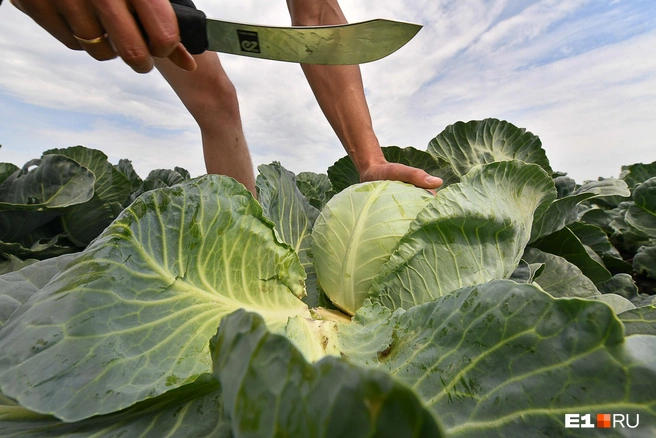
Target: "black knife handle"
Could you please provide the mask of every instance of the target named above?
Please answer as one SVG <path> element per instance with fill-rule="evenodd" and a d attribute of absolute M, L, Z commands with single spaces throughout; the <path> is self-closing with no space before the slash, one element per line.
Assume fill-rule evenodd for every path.
<path fill-rule="evenodd" d="M 194 3 L 190 0 L 170 0 L 178 21 L 181 42 L 190 54 L 199 54 L 204 52 L 208 48 L 209 44 L 207 34 L 206 15 L 195 7 Z"/>

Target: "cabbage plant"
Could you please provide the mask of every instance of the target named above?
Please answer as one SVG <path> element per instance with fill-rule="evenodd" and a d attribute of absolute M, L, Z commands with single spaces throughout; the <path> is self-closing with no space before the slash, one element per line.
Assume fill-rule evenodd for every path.
<path fill-rule="evenodd" d="M 206 176 L 145 192 L 129 205 L 84 251 L 41 261 L 0 277 L 0 436 L 264 436 L 375 436 L 432 437 L 531 436 L 594 435 L 599 430 L 565 429 L 565 414 L 621 413 L 640 420 L 638 429 L 613 429 L 615 436 L 652 436 L 656 434 L 656 313 L 651 294 L 632 279 L 651 275 L 654 243 L 650 177 L 637 167 L 618 178 L 577 184 L 550 168 L 538 137 L 506 122 L 490 119 L 452 125 L 430 142 L 427 150 L 388 148 L 385 155 L 448 177 L 436 196 L 401 183 L 379 182 L 359 184 L 347 159 L 340 160 L 324 175 L 305 173 L 298 178 L 278 163 L 259 167 L 257 202 L 246 188 L 228 177 Z M 637 254 L 632 265 L 622 258 L 617 247 L 622 242 Z"/>

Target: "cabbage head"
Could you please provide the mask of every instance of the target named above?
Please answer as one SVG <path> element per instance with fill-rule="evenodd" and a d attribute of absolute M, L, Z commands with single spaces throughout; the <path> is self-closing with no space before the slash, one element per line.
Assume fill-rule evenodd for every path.
<path fill-rule="evenodd" d="M 393 181 L 376 181 L 353 185 L 333 197 L 324 208 L 317 220 L 312 233 L 313 240 L 312 249 L 318 281 L 321 288 L 335 305 L 352 316 L 363 303 L 372 284 L 373 277 L 379 272 L 381 266 L 388 261 L 395 247 L 408 230 L 411 222 L 433 197 L 429 192 L 404 183 Z"/>

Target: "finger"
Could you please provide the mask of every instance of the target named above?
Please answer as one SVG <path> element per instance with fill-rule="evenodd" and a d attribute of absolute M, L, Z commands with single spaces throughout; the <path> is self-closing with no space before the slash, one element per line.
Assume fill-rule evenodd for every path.
<path fill-rule="evenodd" d="M 116 52 L 122 59 L 127 64 L 135 71 L 141 73 L 146 73 L 153 69 L 153 61 L 147 44 L 126 2 L 114 0 L 92 0 L 92 3 L 103 27 L 107 33 Z"/>
<path fill-rule="evenodd" d="M 140 22 L 148 38 L 148 43 L 151 55 L 157 57 L 169 57 L 175 50 L 179 50 L 180 37 L 177 19 L 169 1 L 165 0 L 132 0 L 131 3 Z"/>
<path fill-rule="evenodd" d="M 103 27 L 97 17 L 94 10 L 87 1 L 59 1 L 58 6 L 61 15 L 67 23 L 74 37 L 82 48 L 91 56 L 96 59 L 101 61 L 115 58 L 117 55 L 108 38 Z"/>
<path fill-rule="evenodd" d="M 12 4 L 21 11 L 30 17 L 40 26 L 70 49 L 75 50 L 84 50 L 78 42 L 73 36 L 70 28 L 57 9 L 54 2 L 46 0 L 38 1 L 29 1 L 11 0 Z"/>
<path fill-rule="evenodd" d="M 194 71 L 197 66 L 196 62 L 194 58 L 184 47 L 181 43 L 178 43 L 178 47 L 168 56 L 168 59 L 172 61 L 176 66 L 184 70 L 189 71 Z"/>
<path fill-rule="evenodd" d="M 425 185 L 422 184 L 421 186 L 414 184 L 416 185 L 423 188 L 430 189 L 436 189 L 442 186 L 443 182 L 444 181 L 440 178 L 427 174 L 426 175 L 424 179 Z"/>
<path fill-rule="evenodd" d="M 397 179 L 414 185 L 417 187 L 427 189 L 435 189 L 440 187 L 443 182 L 440 178 L 433 176 L 420 169 L 402 165 L 394 166 L 394 171 L 398 173 Z"/>
<path fill-rule="evenodd" d="M 410 177 L 403 180 L 406 182 L 412 184 L 417 187 L 425 189 L 434 194 L 436 193 L 434 189 L 441 187 L 443 183 L 442 179 L 435 177 L 424 172 L 415 173 Z"/>

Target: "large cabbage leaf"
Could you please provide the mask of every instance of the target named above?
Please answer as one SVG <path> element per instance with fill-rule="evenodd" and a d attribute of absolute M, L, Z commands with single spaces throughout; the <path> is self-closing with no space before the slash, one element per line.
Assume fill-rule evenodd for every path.
<path fill-rule="evenodd" d="M 291 315 L 310 315 L 306 305 L 302 303 L 304 272 L 293 249 L 275 239 L 272 223 L 263 216 L 261 208 L 245 188 L 229 177 L 208 176 L 181 185 L 146 193 L 122 213 L 112 225 L 64 270 L 16 311 L 0 332 L 0 386 L 2 392 L 30 410 L 54 415 L 66 421 L 76 421 L 95 415 L 113 412 L 191 382 L 211 369 L 208 342 L 223 316 L 239 308 L 260 312 L 274 331 L 282 331 Z"/>
<path fill-rule="evenodd" d="M 46 285 L 55 275 L 61 271 L 72 261 L 76 254 L 67 254 L 41 261 L 24 267 L 16 271 L 0 276 L 0 328 L 6 323 L 14 312 L 33 295 Z"/>
<path fill-rule="evenodd" d="M 634 308 L 618 314 L 618 318 L 622 321 L 625 327 L 625 335 L 642 334 L 656 335 L 656 304 L 643 306 Z"/>
<path fill-rule="evenodd" d="M 106 202 L 115 202 L 122 203 L 129 196 L 131 189 L 131 184 L 127 177 L 108 162 L 108 157 L 101 151 L 80 146 L 75 146 L 64 149 L 54 149 L 46 151 L 43 155 L 58 155 L 68 157 L 92 172 L 95 177 L 94 192 L 94 196 Z"/>
<path fill-rule="evenodd" d="M 544 237 L 531 244 L 531 246 L 546 252 L 561 256 L 578 267 L 582 272 L 596 284 L 608 281 L 612 277 L 611 273 L 607 270 L 603 262 L 592 249 L 586 247 L 576 235 L 568 228 L 566 227 L 561 230 Z"/>
<path fill-rule="evenodd" d="M 0 162 L 0 184 L 1 184 L 8 178 L 13 174 L 18 171 L 20 171 L 19 167 L 11 163 Z"/>
<path fill-rule="evenodd" d="M 656 161 L 649 164 L 639 163 L 622 167 L 622 171 L 620 175 L 620 178 L 625 181 L 632 191 L 638 185 L 653 177 L 656 177 Z"/>
<path fill-rule="evenodd" d="M 540 166 L 517 161 L 504 161 L 476 167 L 458 183 L 440 191 L 436 197 L 417 217 L 393 254 L 374 279 L 370 294 L 389 308 L 407 308 L 427 302 L 463 287 L 509 277 L 517 266 L 530 236 L 534 216 L 545 209 L 557 197 L 553 181 Z"/>
<path fill-rule="evenodd" d="M 450 163 L 457 176 L 463 176 L 476 166 L 500 161 L 519 160 L 524 162 L 538 164 L 549 174 L 553 173 L 539 138 L 533 134 L 506 121 L 491 118 L 478 121 L 458 122 L 445 128 L 442 132 L 428 144 L 428 152 L 435 157 Z"/>
<path fill-rule="evenodd" d="M 96 179 L 93 172 L 69 158 L 61 155 L 44 155 L 42 159 L 29 161 L 23 168 L 12 173 L 0 185 L 0 253 L 7 253 L 19 256 L 27 256 L 51 257 L 62 253 L 43 251 L 56 243 L 62 230 L 51 228 L 49 223 L 60 215 L 62 209 L 85 203 L 93 197 Z M 44 241 L 49 241 L 50 245 L 44 245 Z"/>
<path fill-rule="evenodd" d="M 555 297 L 584 298 L 592 298 L 601 294 L 593 282 L 586 276 L 581 271 L 575 264 L 571 263 L 565 258 L 534 248 L 528 247 L 521 258 L 531 264 L 540 263 L 544 265 L 544 268 L 538 277 L 533 282 L 540 286 L 543 290 Z"/>
<path fill-rule="evenodd" d="M 520 435 L 527 430 L 562 430 L 562 413 L 570 410 L 599 412 L 611 405 L 625 413 L 641 413 L 646 427 L 656 431 L 655 367 L 651 358 L 656 352 L 655 337 L 623 339 L 622 326 L 607 306 L 583 300 L 554 300 L 527 285 L 515 286 L 502 282 L 493 282 L 486 285 L 467 289 L 454 296 L 405 312 L 399 325 L 406 336 L 397 336 L 384 360 L 390 372 L 415 389 L 434 411 L 443 413 L 440 417 L 452 436 L 480 436 L 493 429 L 503 436 Z M 420 360 L 427 355 L 435 357 L 428 367 Z"/>
<path fill-rule="evenodd" d="M 562 229 L 567 225 L 577 221 L 578 213 L 577 206 L 587 199 L 600 198 L 612 196 L 629 196 L 630 192 L 625 182 L 617 179 L 604 179 L 604 180 L 588 182 L 570 194 L 555 200 L 543 214 L 536 216 L 531 237 L 531 241 L 535 241 L 541 237 L 551 234 Z"/>
<path fill-rule="evenodd" d="M 307 296 L 303 299 L 309 306 L 314 307 L 318 306 L 320 301 L 311 248 L 311 231 L 320 212 L 310 204 L 297 187 L 294 174 L 283 167 L 278 163 L 258 166 L 259 174 L 256 181 L 259 201 L 263 208 L 265 216 L 276 224 L 276 230 L 281 240 L 294 248 L 306 272 L 306 290 Z"/>
<path fill-rule="evenodd" d="M 95 177 L 93 196 L 87 203 L 70 206 L 63 210 L 62 222 L 69 238 L 77 245 L 83 248 L 102 232 L 117 216 L 122 210 L 122 203 L 129 197 L 131 190 L 131 183 L 122 173 L 109 163 L 107 156 L 101 151 L 79 146 L 64 149 L 54 149 L 44 152 L 44 156 L 57 155 L 68 157 L 92 172 Z"/>
<path fill-rule="evenodd" d="M 0 395 L 0 436 L 7 438 L 15 437 L 19 438 L 122 437 L 159 438 L 163 437 L 178 438 L 200 437 L 231 438 L 229 423 L 224 414 L 222 394 L 220 384 L 210 375 L 204 375 L 192 383 L 168 392 L 152 399 L 141 402 L 125 410 L 111 414 L 93 417 L 82 421 L 71 423 L 64 422 L 52 416 L 37 414 L 19 406 Z"/>
<path fill-rule="evenodd" d="M 614 429 L 618 436 L 655 436 L 656 427 L 656 336 L 624 336 L 622 324 L 606 304 L 577 298 L 555 299 L 531 284 L 517 284 L 508 280 L 497 280 L 480 285 L 464 288 L 425 304 L 390 314 L 374 303 L 362 306 L 352 325 L 340 325 L 337 336 L 342 356 L 362 365 L 381 367 L 398 380 L 414 390 L 440 421 L 449 437 L 512 436 L 562 436 L 565 413 L 597 414 L 611 411 L 640 416 L 640 435 L 635 435 L 635 429 Z"/>
<path fill-rule="evenodd" d="M 312 172 L 302 172 L 296 175 L 296 183 L 298 188 L 310 204 L 320 211 L 335 193 L 327 174 L 319 174 Z"/>
<path fill-rule="evenodd" d="M 608 270 L 614 273 L 631 273 L 631 267 L 630 263 L 624 261 L 620 253 L 611 243 L 608 235 L 600 227 L 590 224 L 585 224 L 578 221 L 567 226 L 580 240 L 586 246 L 599 256 Z"/>
<path fill-rule="evenodd" d="M 0 186 L 0 210 L 24 209 L 29 210 L 41 210 L 47 208 L 62 208 L 88 201 L 93 195 L 93 189 L 96 178 L 92 172 L 71 159 L 60 155 L 45 155 L 39 160 L 33 160 L 29 162 L 20 170 L 15 172 L 5 179 Z"/>

